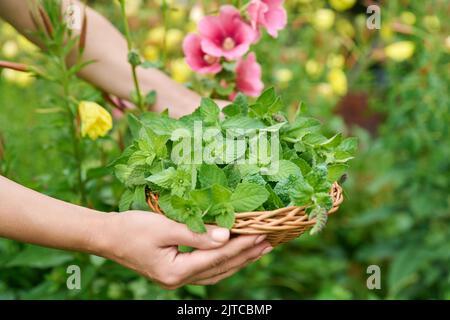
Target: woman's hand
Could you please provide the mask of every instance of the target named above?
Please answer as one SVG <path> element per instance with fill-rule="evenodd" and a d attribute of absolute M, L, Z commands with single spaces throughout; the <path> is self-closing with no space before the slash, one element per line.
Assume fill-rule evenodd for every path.
<path fill-rule="evenodd" d="M 206 234 L 197 234 L 190 231 L 185 225 L 172 221 L 161 215 L 147 212 L 130 211 L 125 213 L 115 213 L 105 215 L 103 229 L 94 240 L 99 248 L 96 253 L 135 271 L 156 282 L 168 289 L 173 289 L 189 284 L 210 285 L 228 277 L 271 250 L 270 244 L 264 240 L 264 236 L 240 236 L 229 240 L 230 235 L 227 229 L 209 226 Z M 179 253 L 177 247 L 179 245 L 190 246 L 199 249 L 190 253 Z"/>

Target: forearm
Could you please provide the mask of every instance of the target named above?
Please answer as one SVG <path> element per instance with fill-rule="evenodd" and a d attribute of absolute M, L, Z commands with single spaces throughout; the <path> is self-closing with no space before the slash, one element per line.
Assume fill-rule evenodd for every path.
<path fill-rule="evenodd" d="M 80 71 L 79 76 L 106 92 L 130 101 L 130 96 L 134 89 L 134 85 L 129 64 L 127 58 L 128 51 L 126 41 L 122 34 L 106 19 L 94 10 L 87 8 L 87 25 L 86 42 L 82 60 L 87 61 L 96 61 Z M 141 90 L 144 94 L 154 89 L 157 94 L 157 101 L 153 111 L 161 111 L 170 107 L 172 116 L 180 116 L 192 112 L 199 104 L 200 96 L 174 81 L 160 70 L 138 68 L 138 74 Z M 32 36 L 35 27 L 28 12 L 28 0 L 0 0 L 0 15 L 31 40 L 42 47 L 42 43 L 37 38 Z M 69 64 L 74 63 L 77 59 L 78 50 L 74 50 L 69 57 Z M 65 7 L 69 1 L 63 1 Z M 84 6 L 79 1 L 74 2 Z"/>
<path fill-rule="evenodd" d="M 128 50 L 126 41 L 122 34 L 106 19 L 94 10 L 88 8 L 86 12 L 87 16 L 87 31 L 86 46 L 83 55 L 83 60 L 93 60 L 97 62 L 90 65 L 83 69 L 79 74 L 84 79 L 96 85 L 105 91 L 115 95 L 124 99 L 129 99 L 134 87 L 130 66 L 127 60 Z M 198 105 L 200 101 L 200 97 L 195 93 L 189 90 L 182 85 L 177 83 L 160 70 L 152 68 L 148 69 L 139 68 L 137 72 L 141 90 L 144 95 L 153 90 L 157 92 L 157 101 L 153 111 L 161 111 L 169 107 L 175 117 L 192 112 Z M 76 60 L 77 51 L 71 54 L 71 63 Z"/>
<path fill-rule="evenodd" d="M 0 175 L 0 236 L 15 240 L 49 247 L 93 253 L 98 252 L 101 246 L 98 230 L 103 230 L 105 215 L 97 211 L 81 207 L 51 198 L 21 186 L 5 178 Z"/>

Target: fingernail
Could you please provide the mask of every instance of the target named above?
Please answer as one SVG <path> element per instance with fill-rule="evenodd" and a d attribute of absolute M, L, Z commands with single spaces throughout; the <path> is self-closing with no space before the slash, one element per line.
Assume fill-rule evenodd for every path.
<path fill-rule="evenodd" d="M 254 244 L 256 245 L 261 243 L 266 237 L 266 235 L 261 235 L 259 236 L 255 239 L 255 243 Z"/>
<path fill-rule="evenodd" d="M 265 255 L 269 253 L 273 250 L 273 247 L 270 246 L 266 248 L 261 252 L 261 255 Z"/>
<path fill-rule="evenodd" d="M 215 228 L 211 233 L 211 237 L 213 241 L 217 242 L 222 243 L 228 240 L 229 238 L 229 230 L 222 228 Z"/>

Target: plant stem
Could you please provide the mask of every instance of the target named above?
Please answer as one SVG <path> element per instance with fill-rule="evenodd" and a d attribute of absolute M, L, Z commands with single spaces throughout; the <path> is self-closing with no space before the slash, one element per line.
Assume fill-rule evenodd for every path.
<path fill-rule="evenodd" d="M 65 105 L 69 115 L 69 121 L 71 125 L 72 136 L 73 144 L 73 150 L 74 154 L 77 164 L 77 179 L 80 196 L 80 203 L 83 207 L 87 205 L 87 199 L 84 181 L 82 174 L 82 168 L 83 156 L 82 149 L 80 146 L 80 141 L 76 122 L 77 116 L 76 111 L 74 112 L 71 107 L 70 100 L 70 93 L 69 86 L 70 80 L 67 76 L 67 69 L 64 57 L 61 57 L 61 65 L 63 70 L 62 75 L 61 83 L 63 91 L 63 97 Z"/>
<path fill-rule="evenodd" d="M 131 63 L 130 62 L 131 68 L 133 81 L 136 93 L 137 104 L 139 109 L 142 111 L 145 111 L 145 107 L 144 102 L 140 88 L 139 81 L 137 75 L 137 66 L 136 66 Z M 126 0 L 120 0 L 121 12 L 123 22 L 124 26 L 125 37 L 127 42 L 128 51 L 130 52 L 133 50 L 133 46 L 130 32 L 126 14 L 125 1 Z"/>
<path fill-rule="evenodd" d="M 162 5 L 162 9 L 164 28 L 164 32 L 162 46 L 162 55 L 161 59 L 164 67 L 168 66 L 167 65 L 167 47 L 167 32 L 169 25 L 169 21 L 168 11 L 169 7 L 167 3 L 167 0 L 163 0 Z"/>

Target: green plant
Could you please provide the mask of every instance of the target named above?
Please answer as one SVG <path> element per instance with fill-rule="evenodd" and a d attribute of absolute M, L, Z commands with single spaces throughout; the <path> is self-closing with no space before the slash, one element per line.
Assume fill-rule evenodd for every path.
<path fill-rule="evenodd" d="M 234 102 L 223 109 L 224 119 L 220 120 L 220 110 L 213 100 L 205 98 L 195 112 L 178 120 L 172 119 L 164 114 L 144 113 L 140 119 L 130 115 L 129 121 L 134 140 L 115 163 L 115 174 L 127 188 L 121 199 L 120 210 L 127 210 L 133 205 L 140 209 L 148 208 L 146 200 L 149 191 L 158 195 L 159 205 L 167 216 L 186 225 L 195 232 L 206 232 L 204 223 L 213 223 L 230 229 L 233 225 L 236 212 L 270 210 L 291 205 L 307 207 L 310 218 L 317 217 L 318 222 L 311 232 L 316 233 L 324 227 L 328 210 L 333 206 L 329 193 L 332 183 L 340 178 L 348 168 L 347 162 L 352 159 L 356 151 L 357 143 L 355 138 L 343 139 L 341 133 L 328 138 L 320 133 L 321 125 L 318 120 L 301 116 L 299 112 L 290 123 L 283 111 L 284 105 L 273 89 L 268 89 L 252 104 L 241 94 Z M 200 123 L 205 134 L 196 135 Z"/>

